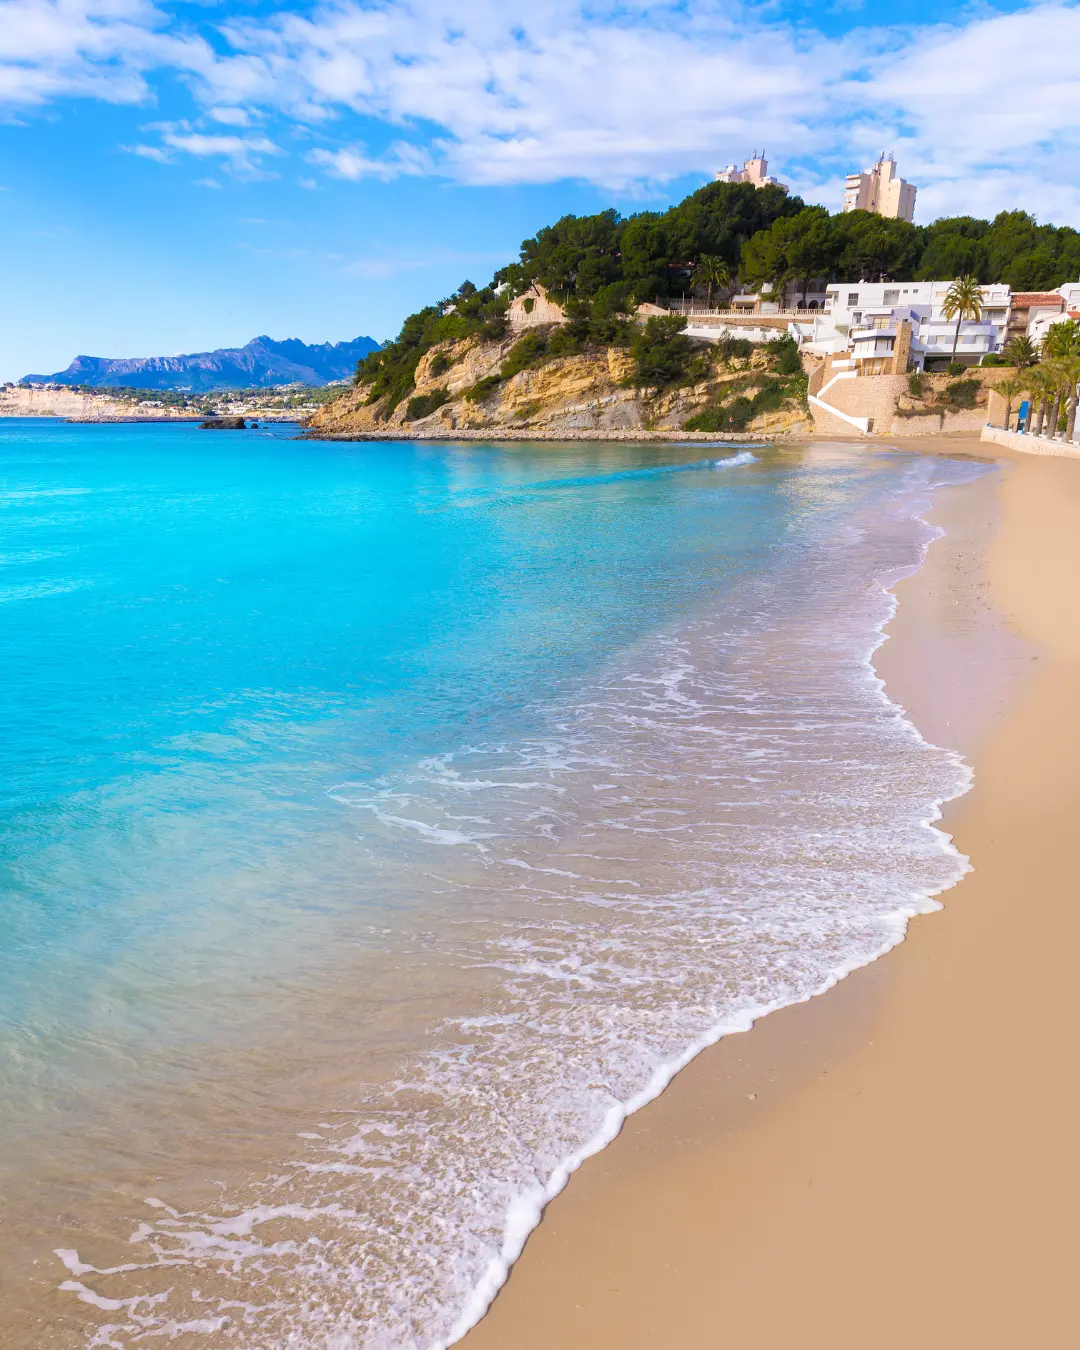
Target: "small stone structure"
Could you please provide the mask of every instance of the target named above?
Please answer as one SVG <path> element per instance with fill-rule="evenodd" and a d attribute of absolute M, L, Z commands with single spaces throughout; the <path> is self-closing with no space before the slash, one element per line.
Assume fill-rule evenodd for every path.
<path fill-rule="evenodd" d="M 563 308 L 549 298 L 545 289 L 535 282 L 525 293 L 514 298 L 509 307 L 507 314 L 508 327 L 512 333 L 519 334 L 531 329 L 540 327 L 565 324 L 567 320 Z"/>

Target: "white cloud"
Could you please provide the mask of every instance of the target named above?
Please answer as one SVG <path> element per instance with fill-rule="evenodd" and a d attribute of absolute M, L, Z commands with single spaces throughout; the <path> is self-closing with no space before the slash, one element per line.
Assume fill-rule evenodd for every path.
<path fill-rule="evenodd" d="M 140 144 L 123 148 L 136 155 L 163 164 L 170 164 L 175 162 L 175 156 L 160 147 L 144 144 Z"/>
<path fill-rule="evenodd" d="M 169 32 L 171 17 L 146 0 L 0 0 L 0 104 L 33 105 L 71 94 L 118 103 L 136 103 L 148 98 L 147 71 L 163 68 L 203 71 L 214 62 L 209 46 L 199 38 Z"/>
<path fill-rule="evenodd" d="M 209 116 L 216 122 L 222 125 L 242 128 L 250 126 L 252 121 L 251 114 L 243 108 L 231 107 L 214 107 L 209 110 Z"/>
<path fill-rule="evenodd" d="M 322 148 L 313 149 L 306 157 L 310 163 L 324 168 L 333 176 L 354 181 L 373 176 L 387 182 L 401 176 L 423 176 L 433 172 L 433 162 L 430 153 L 421 147 L 398 141 L 384 156 L 372 158 L 361 147 L 351 146 L 332 151 Z"/>
<path fill-rule="evenodd" d="M 920 185 L 920 218 L 955 209 L 985 212 L 1024 204 L 1044 218 L 1076 218 L 1080 207 L 1080 4 L 1059 0 L 1002 16 L 980 8 L 951 24 L 854 30 L 836 39 L 784 21 L 774 6 L 749 8 L 743 0 L 686 0 L 680 4 L 602 0 L 586 9 L 578 0 L 345 0 L 223 23 L 217 51 L 151 0 L 0 0 L 0 102 L 26 105 L 74 94 L 122 102 L 148 99 L 152 71 L 180 71 L 207 110 L 206 119 L 163 132 L 161 146 L 135 147 L 139 154 L 221 156 L 232 172 L 254 174 L 261 157 L 282 153 L 267 137 L 213 135 L 208 125 L 243 130 L 255 116 L 273 112 L 317 133 L 307 160 L 331 176 L 353 180 L 434 174 L 470 184 L 537 183 L 575 177 L 621 191 L 712 168 L 765 142 L 776 172 L 835 208 L 841 173 L 869 161 L 881 147 L 896 151 L 903 174 Z M 372 120 L 393 130 L 388 151 L 373 150 Z"/>
<path fill-rule="evenodd" d="M 160 146 L 141 144 L 127 148 L 133 153 L 160 163 L 174 163 L 182 154 L 201 158 L 220 158 L 223 168 L 236 177 L 252 179 L 266 176 L 260 166 L 264 156 L 280 156 L 285 152 L 267 137 L 260 135 L 240 135 L 207 133 L 187 122 L 150 124 L 142 129 L 161 133 Z"/>

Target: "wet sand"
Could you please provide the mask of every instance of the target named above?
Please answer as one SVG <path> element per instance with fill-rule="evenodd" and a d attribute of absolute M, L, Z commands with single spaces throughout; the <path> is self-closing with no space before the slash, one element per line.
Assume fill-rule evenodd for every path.
<path fill-rule="evenodd" d="M 1080 463 L 1015 455 L 995 478 L 939 494 L 932 519 L 947 529 L 920 572 L 898 586 L 900 609 L 876 662 L 889 690 L 928 738 L 961 749 L 976 766 L 973 792 L 947 808 L 944 824 L 975 866 L 935 914 L 915 920 L 903 945 L 814 1001 L 777 1013 L 704 1053 L 600 1155 L 588 1161 L 551 1206 L 489 1314 L 461 1343 L 469 1350 L 664 1350 L 679 1348 L 886 1350 L 999 1350 L 1072 1344 L 1080 1318 L 1080 1163 L 1077 1158 L 1080 915 L 1076 840 L 1080 815 Z M 914 448 L 985 455 L 975 438 L 942 438 Z"/>

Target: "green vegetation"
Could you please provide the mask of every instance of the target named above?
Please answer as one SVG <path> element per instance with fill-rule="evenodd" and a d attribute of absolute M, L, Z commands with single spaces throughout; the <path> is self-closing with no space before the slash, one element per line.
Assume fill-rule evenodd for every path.
<path fill-rule="evenodd" d="M 977 399 L 981 386 L 978 380 L 969 378 L 952 381 L 946 387 L 941 396 L 941 401 L 951 409 L 956 410 L 972 409 L 976 407 Z"/>
<path fill-rule="evenodd" d="M 830 214 L 774 187 L 756 189 L 750 184 L 711 183 L 665 211 L 646 211 L 625 218 L 613 209 L 589 216 L 567 215 L 522 243 L 518 260 L 501 269 L 482 290 L 467 280 L 451 298 L 409 316 L 396 339 L 358 364 L 356 382 L 365 386 L 370 404 L 383 400 L 386 415 L 414 392 L 417 363 L 435 345 L 469 338 L 502 339 L 509 301 L 538 284 L 564 309 L 568 322 L 535 339 L 535 346 L 504 361 L 502 379 L 542 361 L 608 346 L 632 348 L 636 383 L 662 388 L 694 378 L 695 351 L 680 329 L 654 329 L 645 337 L 631 321 L 639 304 L 695 293 L 713 304 L 737 282 L 774 294 L 793 281 L 805 290 L 811 279 L 909 281 L 956 277 L 967 289 L 1001 281 L 1016 289 L 1051 289 L 1080 275 L 1080 230 L 1040 224 L 1023 211 L 1002 212 L 992 222 L 965 216 L 943 219 L 924 227 L 863 212 Z M 436 379 L 449 368 L 450 358 L 440 351 L 430 365 Z M 741 349 L 731 348 L 721 359 L 748 359 Z M 969 292 L 966 311 L 955 310 L 958 321 L 971 316 Z"/>
<path fill-rule="evenodd" d="M 487 398 L 501 382 L 501 375 L 493 374 L 479 380 L 465 392 L 464 396 L 467 401 L 474 403 L 481 402 Z"/>
<path fill-rule="evenodd" d="M 1080 321 L 1072 320 L 1062 320 L 1050 326 L 1042 345 L 1042 359 L 1065 359 L 1080 354 Z"/>
<path fill-rule="evenodd" d="M 506 294 L 496 297 L 493 285 L 479 291 L 473 283 L 466 281 L 453 296 L 437 305 L 430 306 L 407 318 L 397 339 L 372 353 L 358 363 L 355 383 L 370 385 L 368 403 L 374 403 L 385 396 L 389 398 L 389 410 L 393 410 L 415 388 L 415 372 L 421 357 L 436 344 L 476 336 L 488 340 L 500 339 L 505 331 L 505 312 L 509 298 Z"/>
<path fill-rule="evenodd" d="M 803 368 L 798 345 L 789 334 L 764 344 L 774 370 L 781 376 L 803 375 Z"/>
<path fill-rule="evenodd" d="M 704 376 L 708 368 L 707 358 L 685 334 L 686 319 L 678 316 L 662 317 L 653 315 L 638 331 L 632 341 L 630 349 L 634 362 L 632 381 L 639 386 L 663 388 L 673 385 L 691 383 Z"/>
<path fill-rule="evenodd" d="M 1004 429 L 1008 430 L 1010 428 L 1013 403 L 1021 394 L 1027 391 L 1028 385 L 1021 375 L 1015 374 L 1007 377 L 996 385 L 996 392 L 1006 399 L 1006 407 L 1004 423 Z"/>
<path fill-rule="evenodd" d="M 982 295 L 979 282 L 976 276 L 969 274 L 956 277 L 948 288 L 942 307 L 943 316 L 948 320 L 956 319 L 951 364 L 956 364 L 956 353 L 961 325 L 964 320 L 978 321 L 982 314 Z"/>
<path fill-rule="evenodd" d="M 524 335 L 509 351 L 500 368 L 500 376 L 502 380 L 508 380 L 521 371 L 541 364 L 548 354 L 548 336 L 540 330 L 532 330 Z"/>
<path fill-rule="evenodd" d="M 417 396 L 410 399 L 407 405 L 405 417 L 406 421 L 417 420 L 428 416 L 449 401 L 449 394 L 445 387 L 440 387 L 426 394 Z"/>
<path fill-rule="evenodd" d="M 1002 212 L 992 222 L 966 217 L 944 218 L 925 228 L 859 211 L 832 216 L 822 207 L 809 207 L 777 220 L 770 228 L 753 237 L 743 252 L 740 269 L 747 284 L 769 286 L 824 277 L 842 281 L 869 280 L 932 280 L 971 275 L 980 284 L 1002 282 L 1017 290 L 1052 289 L 1080 275 L 1080 232 L 1069 227 L 1039 226 L 1033 217 L 1022 211 Z"/>
<path fill-rule="evenodd" d="M 752 396 L 741 393 L 737 393 L 727 401 L 720 402 L 684 422 L 684 430 L 705 432 L 743 431 L 754 417 L 780 408 L 796 394 L 805 394 L 805 384 L 799 389 L 793 389 L 787 382 L 768 376 Z"/>
<path fill-rule="evenodd" d="M 685 430 L 703 432 L 736 432 L 744 430 L 755 417 L 793 403 L 804 404 L 807 391 L 807 378 L 803 372 L 797 346 L 791 337 L 783 337 L 756 349 L 765 353 L 769 366 L 767 371 L 747 372 L 726 383 L 718 400 L 683 424 Z"/>
<path fill-rule="evenodd" d="M 665 212 L 644 212 L 625 219 L 612 209 L 589 217 L 566 216 L 522 244 L 520 260 L 499 272 L 497 280 L 507 282 L 518 295 L 537 282 L 562 304 L 574 298 L 590 301 L 614 285 L 624 287 L 624 295 L 634 304 L 685 292 L 695 267 L 707 264 L 710 271 L 724 264 L 733 276 L 739 268 L 744 242 L 779 218 L 796 214 L 804 206 L 801 200 L 772 187 L 756 189 L 750 184 L 713 183 L 705 186 Z M 713 287 L 723 284 L 714 278 Z"/>
<path fill-rule="evenodd" d="M 1024 369 L 1037 364 L 1039 352 L 1031 338 L 1026 335 L 1019 335 L 1012 338 L 1005 346 L 1003 353 L 1006 363 L 1020 369 Z"/>

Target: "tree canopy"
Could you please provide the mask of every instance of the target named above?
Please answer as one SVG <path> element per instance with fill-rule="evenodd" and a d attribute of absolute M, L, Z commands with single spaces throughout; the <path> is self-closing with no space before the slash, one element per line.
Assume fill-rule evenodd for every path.
<path fill-rule="evenodd" d="M 1001 282 L 1016 290 L 1048 290 L 1080 277 L 1080 232 L 1068 226 L 1039 225 L 1032 215 L 1019 210 L 999 213 L 992 222 L 968 216 L 943 218 L 925 227 L 860 211 L 833 215 L 775 187 L 756 188 L 750 183 L 709 183 L 666 211 L 646 211 L 623 218 L 614 208 L 589 216 L 566 215 L 521 244 L 518 260 L 501 269 L 483 290 L 466 280 L 454 295 L 407 318 L 398 337 L 360 363 L 356 379 L 371 386 L 371 402 L 388 394 L 391 408 L 413 391 L 418 360 L 436 344 L 473 335 L 501 337 L 510 300 L 537 283 L 565 308 L 570 323 L 548 347 L 552 355 L 604 344 L 628 345 L 634 337 L 626 318 L 639 304 L 698 289 L 715 290 L 724 268 L 743 285 L 775 292 L 791 281 L 805 288 L 809 280 L 945 280 L 967 276 L 982 284 Z"/>

